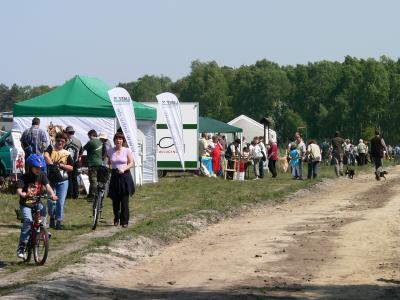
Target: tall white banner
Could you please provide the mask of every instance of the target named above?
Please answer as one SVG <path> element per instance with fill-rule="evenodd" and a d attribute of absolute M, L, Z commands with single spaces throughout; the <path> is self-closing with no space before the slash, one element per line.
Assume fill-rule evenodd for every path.
<path fill-rule="evenodd" d="M 183 125 L 180 104 L 178 99 L 173 93 L 166 92 L 156 96 L 161 110 L 163 114 L 170 132 L 178 155 L 181 162 L 182 168 L 185 169 L 184 160 L 184 148 Z"/>
<path fill-rule="evenodd" d="M 142 180 L 142 175 L 140 171 L 141 162 L 140 153 L 138 145 L 137 125 L 134 111 L 131 98 L 128 92 L 122 88 L 118 87 L 108 91 L 109 96 L 118 120 L 125 135 L 126 140 L 129 147 L 133 153 L 135 164 L 135 180 L 137 184 L 141 184 Z"/>

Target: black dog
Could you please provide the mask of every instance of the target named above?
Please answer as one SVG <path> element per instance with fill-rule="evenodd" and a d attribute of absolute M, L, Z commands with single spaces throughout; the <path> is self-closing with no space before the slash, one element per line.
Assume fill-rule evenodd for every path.
<path fill-rule="evenodd" d="M 353 179 L 353 178 L 355 175 L 355 170 L 353 169 L 348 169 L 350 168 L 346 169 L 345 175 L 348 176 L 349 179 Z"/>
<path fill-rule="evenodd" d="M 386 180 L 385 174 L 386 175 L 389 173 L 386 171 L 381 171 L 379 175 L 380 175 L 380 178 L 384 178 Z"/>
<path fill-rule="evenodd" d="M 376 174 L 376 180 L 378 180 L 378 181 L 382 179 L 380 178 L 384 178 L 386 180 L 385 174 L 386 175 L 389 173 L 386 171 L 376 171 L 375 176 Z"/>

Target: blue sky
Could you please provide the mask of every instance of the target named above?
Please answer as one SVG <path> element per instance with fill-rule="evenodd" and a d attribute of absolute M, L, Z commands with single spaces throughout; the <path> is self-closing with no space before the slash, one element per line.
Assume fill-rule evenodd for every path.
<path fill-rule="evenodd" d="M 400 20 L 398 16 L 400 1 L 338 0 L 334 1 L 314 0 L 304 1 L 275 0 L 231 1 L 221 0 L 148 0 L 144 1 L 100 0 L 2 0 L 0 4 L 0 83 L 26 85 L 37 85 L 41 84 L 56 85 L 61 84 L 76 74 L 98 77 L 112 85 L 122 82 L 133 81 L 146 74 L 164 75 L 176 80 L 190 73 L 190 63 L 196 59 L 206 62 L 214 60 L 220 65 L 235 67 L 252 64 L 261 59 L 267 59 L 285 65 L 303 64 L 321 60 L 342 60 L 347 55 L 364 58 L 386 55 L 396 60 L 400 55 Z"/>

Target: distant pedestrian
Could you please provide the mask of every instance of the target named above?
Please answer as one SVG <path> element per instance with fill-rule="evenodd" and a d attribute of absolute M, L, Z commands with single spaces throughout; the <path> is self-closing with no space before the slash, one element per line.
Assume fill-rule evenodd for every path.
<path fill-rule="evenodd" d="M 212 161 L 213 174 L 215 174 L 215 176 L 222 176 L 221 159 L 221 155 L 222 147 L 220 143 L 219 144 L 219 140 L 218 136 L 213 136 L 212 139 L 214 145 L 211 153 Z"/>
<path fill-rule="evenodd" d="M 337 131 L 335 133 L 335 137 L 331 140 L 332 154 L 332 159 L 334 160 L 335 172 L 336 176 L 342 176 L 344 175 L 343 170 L 343 159 L 344 153 L 343 148 L 345 143 L 344 138 L 340 137 L 340 133 L 341 132 Z"/>
<path fill-rule="evenodd" d="M 277 159 L 278 161 L 278 148 L 277 143 L 276 143 L 271 139 L 269 140 L 268 149 L 268 166 L 269 170 L 271 173 L 273 178 L 277 177 L 276 164 Z"/>
<path fill-rule="evenodd" d="M 233 142 L 229 144 L 225 153 L 225 157 L 228 161 L 228 168 L 230 169 L 234 169 L 235 165 L 235 162 L 240 155 L 239 147 L 241 143 L 241 140 L 239 139 L 235 139 L 234 142 Z M 231 179 L 233 179 L 234 172 L 233 171 L 229 171 L 228 173 L 227 171 L 227 177 Z"/>
<path fill-rule="evenodd" d="M 74 136 L 75 132 L 74 128 L 68 125 L 64 131 L 68 138 L 68 140 L 64 147 L 70 154 L 73 164 L 73 170 L 68 173 L 69 177 L 68 191 L 67 196 L 69 198 L 77 199 L 79 195 L 78 173 L 78 169 L 80 161 L 81 156 L 83 151 L 82 145 L 79 139 Z"/>
<path fill-rule="evenodd" d="M 300 158 L 299 159 L 299 179 L 302 180 L 303 180 L 303 162 L 305 158 L 306 150 L 306 146 L 299 132 L 296 132 L 294 137 L 295 139 L 295 141 Z"/>
<path fill-rule="evenodd" d="M 259 140 L 258 144 L 261 150 L 262 156 L 262 157 L 259 162 L 258 167 L 259 165 L 259 178 L 264 178 L 264 164 L 267 160 L 267 152 L 266 147 L 264 143 L 264 138 L 263 136 L 259 136 L 258 140 Z"/>
<path fill-rule="evenodd" d="M 20 140 L 25 153 L 25 158 L 28 158 L 30 154 L 36 153 L 42 156 L 48 145 L 48 140 L 45 131 L 39 128 L 40 124 L 40 119 L 36 117 L 32 119 L 32 124 L 31 128 L 25 130 L 22 135 Z"/>
<path fill-rule="evenodd" d="M 105 133 L 100 133 L 99 135 L 99 139 L 102 143 L 103 144 L 103 148 L 105 148 L 105 153 L 108 153 L 109 149 L 113 148 L 112 147 L 112 145 L 109 139 L 108 140 L 108 135 Z M 105 164 L 107 164 L 107 156 L 106 154 L 103 158 L 104 165 Z"/>
<path fill-rule="evenodd" d="M 383 160 L 385 151 L 387 151 L 386 145 L 384 140 L 380 135 L 380 133 L 377 129 L 375 132 L 375 137 L 371 139 L 371 158 L 374 163 L 375 167 L 375 176 L 376 180 L 380 180 L 380 174 L 383 170 Z"/>
<path fill-rule="evenodd" d="M 322 161 L 324 165 L 328 166 L 330 162 L 330 146 L 329 144 L 325 139 L 320 148 L 321 150 Z"/>
<path fill-rule="evenodd" d="M 320 148 L 318 145 L 315 140 L 310 140 L 308 143 L 307 152 L 306 152 L 308 167 L 308 174 L 307 179 L 316 178 L 318 175 L 318 166 L 321 160 L 321 153 Z"/>
<path fill-rule="evenodd" d="M 254 137 L 253 142 L 254 146 L 253 146 L 251 155 L 254 165 L 254 172 L 255 176 L 254 180 L 257 180 L 261 178 L 260 167 L 260 162 L 262 162 L 262 157 L 263 157 L 261 144 L 259 141 L 259 137 Z"/>
<path fill-rule="evenodd" d="M 90 202 L 96 193 L 97 183 L 97 172 L 99 167 L 103 165 L 103 158 L 105 155 L 105 148 L 102 143 L 97 137 L 97 132 L 93 129 L 88 132 L 89 140 L 82 149 L 87 151 L 87 158 L 86 158 L 89 174 L 89 179 L 90 185 L 89 192 L 87 197 Z"/>
<path fill-rule="evenodd" d="M 300 155 L 295 144 L 292 144 L 290 150 L 290 155 L 289 153 L 290 160 L 290 164 L 292 172 L 292 178 L 295 179 L 299 179 L 300 177 L 300 172 L 299 168 L 300 162 Z"/>

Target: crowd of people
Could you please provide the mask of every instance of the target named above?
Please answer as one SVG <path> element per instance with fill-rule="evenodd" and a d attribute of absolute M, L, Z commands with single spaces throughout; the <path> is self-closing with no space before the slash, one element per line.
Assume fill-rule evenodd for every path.
<path fill-rule="evenodd" d="M 220 177 L 226 174 L 226 178 L 243 180 L 249 178 L 250 168 L 254 173 L 254 180 L 264 179 L 264 170 L 268 170 L 272 178 L 277 178 L 277 163 L 284 172 L 289 168 L 293 179 L 304 180 L 305 166 L 307 166 L 307 179 L 317 178 L 320 163 L 334 166 L 336 176 L 344 176 L 346 172 L 354 172 L 354 165 L 362 166 L 372 162 L 375 166 L 375 177 L 379 181 L 382 170 L 382 162 L 384 157 L 395 160 L 400 163 L 400 146 L 393 147 L 386 144 L 379 131 L 375 131 L 375 137 L 367 142 L 360 138 L 357 143 L 353 144 L 350 139 L 343 139 L 338 131 L 330 141 L 325 140 L 319 145 L 315 139 L 309 139 L 306 144 L 297 131 L 286 147 L 286 154 L 283 158 L 279 156 L 277 143 L 270 139 L 266 145 L 262 136 L 257 136 L 249 143 L 244 140 L 236 139 L 228 145 L 225 136 L 202 133 L 199 142 L 199 157 L 201 173 L 209 177 Z M 346 171 L 342 168 L 347 165 Z"/>
<path fill-rule="evenodd" d="M 354 175 L 354 165 L 362 166 L 372 162 L 375 167 L 375 179 L 380 181 L 383 170 L 383 160 L 386 156 L 389 160 L 393 158 L 400 162 L 400 145 L 394 148 L 390 146 L 386 146 L 385 142 L 379 131 L 375 130 L 375 136 L 367 143 L 363 139 L 359 139 L 358 144 L 353 144 L 350 139 L 346 139 L 342 138 L 339 131 L 336 131 L 329 144 L 326 140 L 319 146 L 315 140 L 309 140 L 306 147 L 298 132 L 295 133 L 294 138 L 289 144 L 287 148 L 287 155 L 292 171 L 293 178 L 298 179 L 302 179 L 302 173 L 303 163 L 308 163 L 308 174 L 307 178 L 315 178 L 318 174 L 318 166 L 321 162 L 327 165 L 333 165 L 337 177 L 346 175 L 346 172 Z M 344 165 L 348 166 L 345 173 L 344 169 Z"/>
<path fill-rule="evenodd" d="M 264 178 L 264 170 L 267 165 L 273 179 L 277 177 L 276 162 L 278 159 L 278 145 L 271 139 L 266 146 L 264 143 L 264 137 L 260 136 L 255 136 L 249 144 L 244 140 L 237 138 L 231 143 L 227 144 L 225 136 L 221 135 L 210 136 L 212 134 L 202 133 L 199 142 L 199 152 L 200 170 L 206 177 L 227 177 L 230 179 L 236 179 L 243 180 L 249 177 L 249 171 L 252 166 L 255 176 L 254 180 L 258 180 Z M 237 175 L 234 176 L 235 171 Z"/>
<path fill-rule="evenodd" d="M 100 167 L 107 167 L 111 169 L 111 175 L 109 183 L 109 196 L 112 200 L 114 216 L 114 225 L 126 228 L 129 222 L 129 197 L 133 195 L 135 191 L 134 183 L 130 171 L 134 163 L 132 152 L 126 145 L 125 136 L 120 129 L 113 137 L 114 147 L 110 143 L 106 134 L 102 133 L 100 135 L 93 129 L 88 132 L 89 141 L 84 145 L 74 136 L 76 130 L 71 126 L 67 126 L 63 131 L 56 133 L 53 143 L 48 141 L 46 133 L 40 127 L 40 118 L 33 118 L 32 127 L 24 131 L 21 137 L 21 144 L 25 153 L 25 174 L 18 179 L 17 186 L 17 193 L 20 198 L 20 209 L 23 221 L 17 252 L 18 257 L 23 258 L 25 248 L 27 244 L 32 221 L 32 215 L 31 211 L 34 204 L 33 198 L 42 195 L 46 191 L 49 198 L 47 202 L 47 209 L 41 204 L 40 210 L 45 222 L 47 213 L 50 219 L 49 226 L 57 230 L 63 230 L 64 210 L 65 202 L 67 198 L 77 199 L 79 195 L 78 170 L 82 167 L 87 167 L 90 185 L 87 197 L 88 201 L 93 201 L 97 187 L 97 173 Z M 82 156 L 85 150 L 87 155 Z"/>

